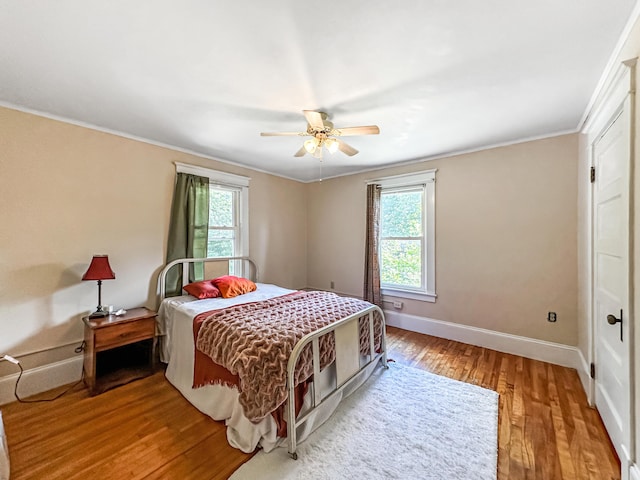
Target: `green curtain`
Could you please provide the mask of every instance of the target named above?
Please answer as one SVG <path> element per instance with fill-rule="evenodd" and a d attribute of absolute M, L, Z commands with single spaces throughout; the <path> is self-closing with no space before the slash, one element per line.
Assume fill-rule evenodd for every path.
<path fill-rule="evenodd" d="M 167 263 L 180 258 L 202 258 L 207 256 L 209 205 L 209 178 L 183 173 L 178 173 L 176 177 L 175 189 L 172 203 L 167 252 Z M 166 288 L 167 296 L 181 295 L 182 285 L 182 270 L 180 266 L 175 266 L 168 273 L 166 279 Z M 190 265 L 189 278 L 190 282 L 203 279 L 203 263 Z"/>

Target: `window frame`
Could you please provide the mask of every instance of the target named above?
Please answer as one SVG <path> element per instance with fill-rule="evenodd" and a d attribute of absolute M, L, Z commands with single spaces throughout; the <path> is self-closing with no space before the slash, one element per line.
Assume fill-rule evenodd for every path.
<path fill-rule="evenodd" d="M 435 285 L 435 180 L 437 169 L 433 169 L 409 174 L 385 177 L 366 183 L 381 185 L 381 195 L 386 191 L 400 191 L 404 189 L 419 188 L 423 189 L 423 236 L 421 274 L 422 288 L 405 287 L 398 285 L 381 283 L 381 292 L 383 296 L 404 298 L 430 302 L 435 302 L 437 297 Z M 378 243 L 381 245 L 381 236 Z"/>
<path fill-rule="evenodd" d="M 207 168 L 175 162 L 177 173 L 184 173 L 196 175 L 209 178 L 210 186 L 216 186 L 228 189 L 234 189 L 238 191 L 238 204 L 235 206 L 238 224 L 238 234 L 236 240 L 236 245 L 238 249 L 234 256 L 248 256 L 249 250 L 249 189 L 250 177 L 242 176 L 219 171 Z M 239 262 L 238 268 L 242 268 L 245 262 Z"/>

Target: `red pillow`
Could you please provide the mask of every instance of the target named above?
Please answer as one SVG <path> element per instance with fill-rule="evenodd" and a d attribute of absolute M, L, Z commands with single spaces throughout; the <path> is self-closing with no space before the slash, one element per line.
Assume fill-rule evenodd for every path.
<path fill-rule="evenodd" d="M 257 290 L 255 283 L 245 278 L 228 275 L 215 278 L 212 282 L 214 286 L 218 288 L 223 298 L 230 298 L 247 293 Z"/>
<path fill-rule="evenodd" d="M 203 281 L 194 282 L 184 286 L 183 288 L 188 294 L 193 296 L 199 299 L 211 298 L 215 298 L 220 296 L 220 291 L 213 285 L 212 280 L 205 280 Z"/>

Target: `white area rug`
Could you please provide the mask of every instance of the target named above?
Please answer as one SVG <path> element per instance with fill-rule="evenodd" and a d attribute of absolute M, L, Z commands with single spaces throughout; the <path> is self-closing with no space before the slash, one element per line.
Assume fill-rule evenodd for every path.
<path fill-rule="evenodd" d="M 234 473 L 231 480 L 279 479 L 459 479 L 486 480 L 496 478 L 497 452 L 498 393 L 477 386 L 452 380 L 420 370 L 395 363 L 389 363 L 389 370 L 377 369 L 369 380 L 342 403 L 332 417 L 297 447 L 298 460 L 289 458 L 285 445 L 267 454 L 261 451 Z"/>

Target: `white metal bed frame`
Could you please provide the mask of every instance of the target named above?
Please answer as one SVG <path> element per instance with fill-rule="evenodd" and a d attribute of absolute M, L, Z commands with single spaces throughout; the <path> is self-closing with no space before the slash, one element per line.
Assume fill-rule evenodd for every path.
<path fill-rule="evenodd" d="M 296 428 L 308 420 L 316 409 L 347 388 L 359 378 L 359 374 L 375 363 L 380 362 L 384 368 L 388 368 L 386 352 L 385 321 L 383 312 L 378 306 L 372 305 L 366 309 L 339 320 L 305 336 L 296 343 L 289 358 L 287 368 L 287 380 L 288 398 L 286 406 L 288 453 L 293 459 L 297 459 L 297 450 Z M 295 369 L 303 349 L 310 344 L 312 349 L 313 378 L 320 378 L 320 355 L 319 338 L 334 331 L 336 356 L 335 360 L 336 370 L 336 383 L 335 388 L 323 396 L 320 388 L 316 388 L 315 382 L 311 382 L 311 407 L 302 414 L 300 418 L 296 418 L 295 405 L 291 403 L 295 396 L 295 386 L 294 381 Z M 192 258 L 177 259 L 167 264 L 160 273 L 158 281 L 159 303 L 166 297 L 166 276 L 169 269 L 176 265 L 182 265 L 182 281 L 184 287 L 188 282 L 189 263 L 224 262 L 236 261 L 248 263 L 252 281 L 256 281 L 258 276 L 257 266 L 249 257 L 239 256 L 238 257 Z M 366 317 L 369 331 L 369 351 L 364 364 L 361 360 L 359 329 L 359 319 Z M 375 352 L 374 325 L 374 314 L 377 310 L 379 314 L 382 331 L 380 351 Z"/>

